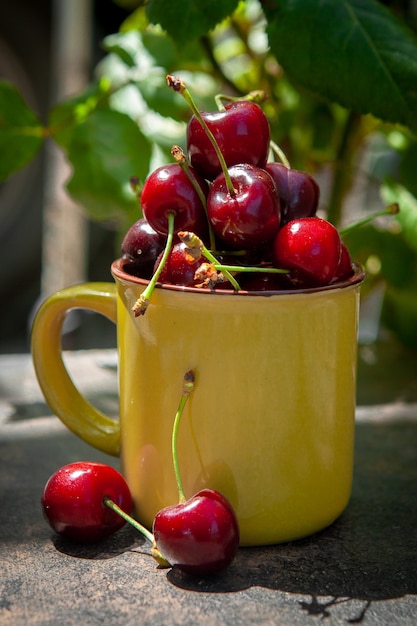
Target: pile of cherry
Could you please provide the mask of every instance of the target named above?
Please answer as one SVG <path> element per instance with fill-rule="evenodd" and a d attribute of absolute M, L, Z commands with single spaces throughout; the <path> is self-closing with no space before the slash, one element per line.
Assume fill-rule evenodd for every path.
<path fill-rule="evenodd" d="M 207 113 L 198 110 L 185 84 L 179 79 L 167 76 L 168 85 L 183 96 L 189 104 L 193 113 L 187 125 L 186 153 L 176 145 L 172 151 L 175 161 L 154 170 L 142 185 L 135 184 L 143 215 L 127 232 L 121 245 L 127 273 L 148 279 L 159 271 L 158 282 L 213 289 L 224 288 L 257 291 L 320 287 L 349 278 L 353 272 L 352 261 L 337 229 L 329 222 L 317 216 L 319 188 L 313 177 L 305 172 L 290 168 L 285 156 L 271 140 L 269 122 L 260 105 L 255 101 L 260 94 L 249 94 L 246 98 L 230 101 L 225 105 L 218 99 L 219 111 Z M 174 234 L 161 269 L 162 258 L 171 229 Z M 279 155 L 281 161 L 269 160 L 271 154 Z M 135 314 L 141 314 L 145 311 L 137 306 Z"/>

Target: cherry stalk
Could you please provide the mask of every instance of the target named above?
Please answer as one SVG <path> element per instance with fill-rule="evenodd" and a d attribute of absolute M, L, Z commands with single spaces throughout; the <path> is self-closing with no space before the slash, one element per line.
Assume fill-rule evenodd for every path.
<path fill-rule="evenodd" d="M 172 433 L 172 455 L 179 498 L 178 504 L 165 507 L 154 518 L 153 530 L 156 548 L 168 559 L 172 566 L 190 574 L 204 575 L 214 573 L 228 566 L 235 556 L 239 545 L 239 527 L 235 512 L 226 498 L 214 489 L 203 489 L 187 500 L 184 491 L 179 464 L 177 448 L 178 433 L 182 414 L 190 395 L 194 389 L 195 380 L 193 370 L 189 370 L 184 376 L 182 395 L 175 418 Z"/>
<path fill-rule="evenodd" d="M 184 82 L 178 78 L 167 74 L 167 80 L 168 86 L 181 95 L 186 101 L 195 116 L 205 131 L 216 153 L 218 159 L 221 165 L 222 171 L 225 177 L 227 188 L 231 196 L 235 196 L 235 190 L 227 168 L 227 164 L 216 140 L 212 132 L 204 120 L 189 91 Z"/>
<path fill-rule="evenodd" d="M 174 226 L 175 216 L 173 212 L 168 212 L 166 216 L 168 221 L 168 234 L 163 254 L 160 262 L 147 286 L 143 292 L 133 305 L 132 310 L 136 318 L 141 315 L 144 315 L 149 305 L 150 299 L 156 284 L 167 260 L 172 247 L 174 232 Z"/>

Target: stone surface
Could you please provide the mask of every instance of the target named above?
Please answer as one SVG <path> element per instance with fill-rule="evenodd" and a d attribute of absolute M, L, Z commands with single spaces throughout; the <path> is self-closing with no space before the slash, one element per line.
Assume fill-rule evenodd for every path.
<path fill-rule="evenodd" d="M 351 500 L 345 512 L 331 527 L 310 538 L 277 546 L 240 549 L 237 558 L 225 572 L 207 579 L 190 578 L 176 571 L 158 569 L 149 554 L 149 548 L 135 530 L 126 527 L 100 545 L 80 548 L 53 535 L 42 516 L 40 498 L 46 480 L 61 465 L 80 459 L 99 460 L 118 466 L 118 461 L 92 449 L 66 430 L 50 412 L 39 392 L 28 355 L 0 357 L 0 625 L 5 626 L 60 626 L 108 624 L 112 626 L 186 624 L 217 625 L 289 625 L 326 623 L 333 625 L 359 623 L 366 625 L 411 626 L 417 623 L 417 405 L 411 395 L 388 393 L 387 386 L 382 389 L 379 403 L 376 384 L 372 388 L 372 401 L 358 406 L 354 486 Z M 68 365 L 90 399 L 109 413 L 117 410 L 116 361 L 114 351 L 88 351 L 68 355 Z M 413 385 L 411 376 L 404 382 L 409 390 Z"/>

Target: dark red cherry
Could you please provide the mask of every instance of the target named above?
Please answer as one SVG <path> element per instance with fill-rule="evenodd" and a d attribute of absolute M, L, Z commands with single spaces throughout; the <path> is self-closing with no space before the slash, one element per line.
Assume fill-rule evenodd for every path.
<path fill-rule="evenodd" d="M 164 247 L 165 238 L 159 233 L 155 231 L 146 219 L 142 217 L 135 222 L 127 231 L 122 241 L 121 248 L 122 257 L 145 263 L 152 260 L 154 261 Z"/>
<path fill-rule="evenodd" d="M 121 247 L 122 258 L 126 259 L 125 269 L 128 273 L 145 278 L 150 278 L 157 257 L 162 251 L 164 247 L 166 238 L 154 230 L 145 218 L 140 218 L 127 231 L 123 239 Z"/>
<path fill-rule="evenodd" d="M 349 279 L 353 275 L 354 271 L 352 260 L 350 253 L 345 243 L 342 242 L 341 247 L 341 255 L 339 263 L 336 274 L 332 282 L 338 282 Z"/>
<path fill-rule="evenodd" d="M 320 191 L 317 183 L 313 177 L 306 172 L 289 168 L 281 163 L 271 162 L 264 167 L 272 176 L 276 184 L 281 206 L 281 225 L 298 218 L 314 216 L 318 206 Z"/>
<path fill-rule="evenodd" d="M 235 556 L 239 545 L 239 527 L 235 512 L 227 499 L 218 492 L 211 489 L 203 489 L 185 502 L 164 508 L 155 516 L 153 530 L 156 546 L 171 565 L 191 574 L 204 575 L 216 572 L 228 566 Z"/>
<path fill-rule="evenodd" d="M 228 167 L 241 163 L 248 163 L 262 168 L 266 163 L 269 151 L 270 133 L 269 123 L 262 109 L 258 104 L 248 101 L 241 100 L 232 102 L 226 105 L 225 110 L 210 113 L 204 112 L 200 114 L 213 134 L 217 142 Z M 187 149 L 191 164 L 205 179 L 212 180 L 222 171 L 221 165 L 211 142 L 204 129 L 196 117 L 192 116 L 187 127 Z"/>
<path fill-rule="evenodd" d="M 207 260 L 202 257 L 197 260 L 192 258 L 187 252 L 187 245 L 178 241 L 172 248 L 165 264 L 157 281 L 162 283 L 185 286 L 195 286 L 199 281 L 195 279 L 195 273 L 202 263 Z M 159 265 L 162 253 L 155 262 L 154 273 Z"/>
<path fill-rule="evenodd" d="M 104 539 L 119 529 L 125 524 L 125 520 L 105 505 L 103 501 L 105 497 L 109 498 L 125 512 L 130 513 L 132 506 L 132 499 L 130 491 L 122 475 L 115 469 L 105 464 L 93 462 L 75 462 L 60 468 L 50 477 L 45 486 L 41 501 L 44 516 L 54 531 L 67 538 L 82 543 L 94 542 Z"/>
<path fill-rule="evenodd" d="M 242 272 L 239 276 L 239 283 L 242 289 L 246 291 L 268 291 L 285 290 L 291 288 L 292 284 L 286 274 L 257 272 Z"/>
<path fill-rule="evenodd" d="M 149 175 L 144 184 L 141 193 L 141 204 L 143 215 L 155 231 L 166 236 L 168 232 L 168 213 L 175 214 L 174 227 L 175 232 L 186 229 L 202 236 L 207 233 L 207 221 L 205 209 L 194 186 L 181 166 L 176 163 L 170 163 L 155 170 Z M 205 196 L 208 190 L 207 184 L 197 173 L 193 172 Z"/>
<path fill-rule="evenodd" d="M 280 225 L 280 204 L 275 184 L 272 178 L 264 169 L 246 163 L 233 166 L 228 170 L 235 193 L 230 193 L 223 172 L 214 181 L 210 189 L 207 201 L 207 213 L 214 231 L 221 240 L 236 248 L 258 248 L 267 244 L 275 237 Z"/>
<path fill-rule="evenodd" d="M 330 222 L 314 216 L 292 220 L 279 230 L 274 242 L 274 260 L 277 267 L 291 270 L 289 277 L 294 284 L 301 287 L 315 287 L 329 285 L 336 275 L 339 265 L 341 254 L 341 240 L 337 230 Z"/>

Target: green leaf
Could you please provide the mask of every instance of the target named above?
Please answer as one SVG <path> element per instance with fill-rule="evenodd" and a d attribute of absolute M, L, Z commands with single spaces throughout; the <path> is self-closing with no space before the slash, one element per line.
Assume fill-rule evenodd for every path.
<path fill-rule="evenodd" d="M 182 0 L 181 2 L 170 0 L 149 0 L 147 7 L 147 14 L 151 23 L 160 25 L 173 39 L 180 46 L 192 39 L 197 38 L 209 32 L 218 24 L 233 13 L 239 3 L 239 0 Z"/>
<path fill-rule="evenodd" d="M 392 180 L 388 180 L 381 186 L 381 195 L 384 201 L 388 204 L 397 202 L 400 208 L 400 212 L 396 216 L 401 228 L 404 239 L 413 250 L 417 253 L 417 198 L 412 195 L 406 188 Z"/>
<path fill-rule="evenodd" d="M 43 142 L 44 130 L 35 113 L 26 103 L 16 88 L 12 85 L 4 81 L 0 81 L 0 181 L 7 179 L 10 175 L 20 169 L 33 159 L 38 152 Z"/>
<path fill-rule="evenodd" d="M 410 282 L 417 279 L 417 258 L 414 251 L 404 240 L 403 233 L 379 229 L 371 223 L 347 234 L 343 238 L 354 260 L 366 266 L 369 257 L 378 258 L 380 265 L 380 270 L 377 279 L 382 278 L 388 283 L 399 288 L 407 287 Z M 367 279 L 372 282 L 370 275 Z"/>
<path fill-rule="evenodd" d="M 73 175 L 68 184 L 67 188 L 72 197 L 83 206 L 94 220 L 109 220 L 116 219 L 131 223 L 141 215 L 138 202 L 129 185 L 131 176 L 136 176 L 143 180 L 148 173 L 151 154 L 151 146 L 134 121 L 128 116 L 120 112 L 109 110 L 96 110 L 86 121 L 75 128 L 68 151 L 68 157 L 73 167 Z"/>
<path fill-rule="evenodd" d="M 408 289 L 394 289 L 389 287 L 385 292 L 382 316 L 383 321 L 386 326 L 396 333 L 399 338 L 404 344 L 410 348 L 417 348 L 417 284 L 414 284 L 412 288 Z"/>
<path fill-rule="evenodd" d="M 417 132 L 417 39 L 409 29 L 387 9 L 375 0 L 279 0 L 272 0 L 263 6 L 269 23 L 267 28 L 271 49 L 289 77 L 301 87 L 359 113 L 371 114 L 385 121 L 406 125 Z"/>
<path fill-rule="evenodd" d="M 72 139 L 73 133 L 76 126 L 85 122 L 95 109 L 102 107 L 107 105 L 108 95 L 108 85 L 104 79 L 98 83 L 94 83 L 88 86 L 86 90 L 61 102 L 51 109 L 49 113 L 48 126 L 50 135 L 62 148 L 67 149 Z"/>

